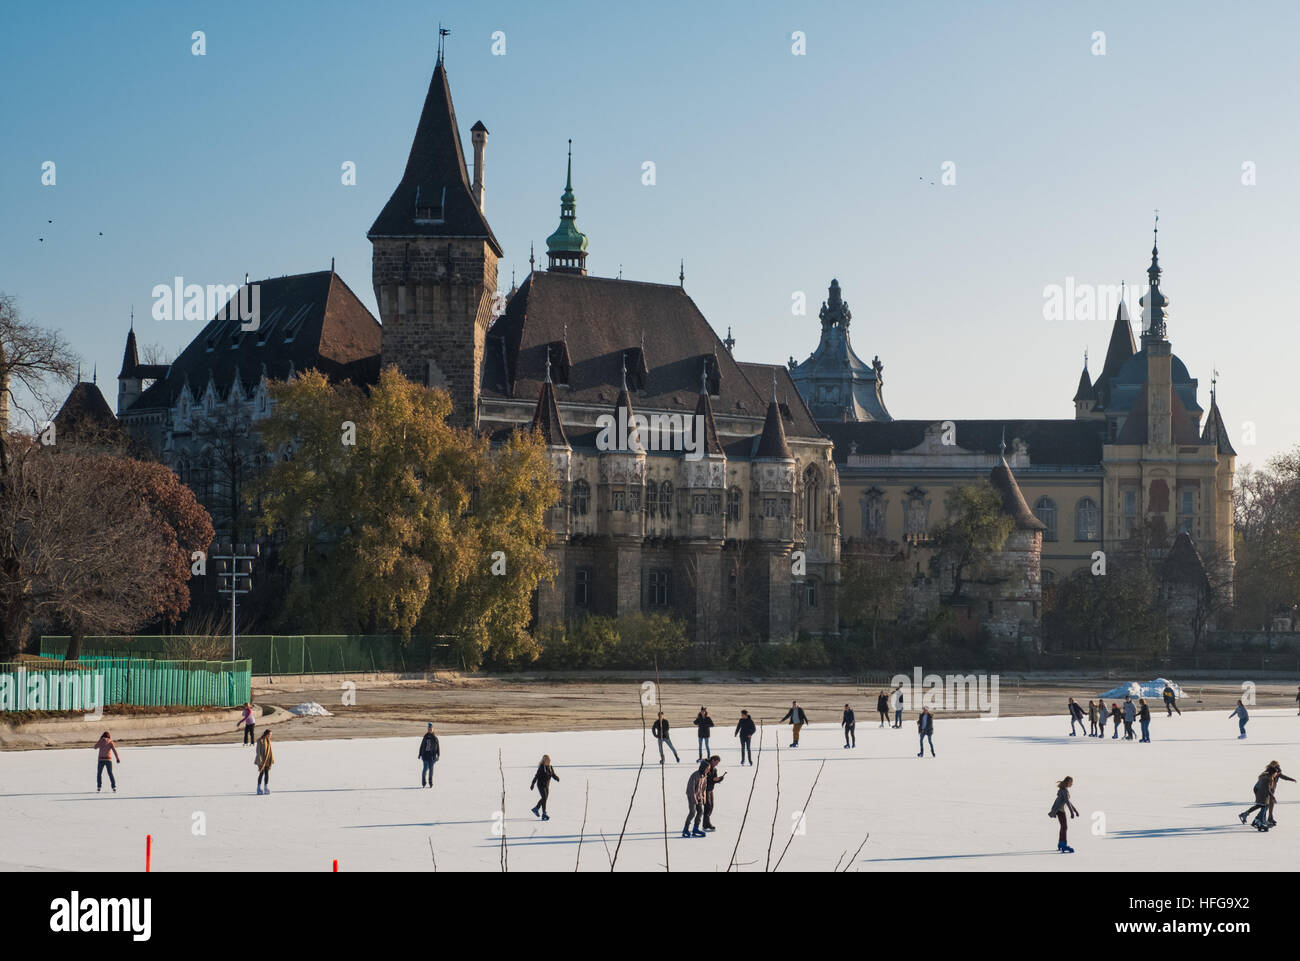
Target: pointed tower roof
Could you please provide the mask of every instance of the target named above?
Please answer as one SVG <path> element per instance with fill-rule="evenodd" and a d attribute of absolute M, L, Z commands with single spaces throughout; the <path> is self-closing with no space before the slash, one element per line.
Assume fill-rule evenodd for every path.
<path fill-rule="evenodd" d="M 1095 383 L 1100 387 L 1117 374 L 1127 360 L 1135 355 L 1137 351 L 1128 311 L 1124 302 L 1121 298 L 1117 311 L 1102 371 Z"/>
<path fill-rule="evenodd" d="M 1085 364 L 1081 373 L 1077 390 L 1073 400 L 1076 403 L 1096 399 L 1096 395 L 1085 360 Z"/>
<path fill-rule="evenodd" d="M 1139 301 L 1143 308 L 1143 323 L 1142 340 L 1144 344 L 1150 341 L 1162 341 L 1166 340 L 1168 298 L 1158 289 L 1162 272 L 1158 260 L 1158 213 L 1155 222 L 1153 245 L 1148 273 L 1149 288 L 1146 295 Z"/>
<path fill-rule="evenodd" d="M 703 453 L 710 455 L 724 455 L 724 451 L 718 438 L 715 419 L 712 411 L 707 382 L 707 364 L 701 370 L 701 385 L 699 397 L 695 411 L 698 424 L 703 423 L 704 438 Z"/>
<path fill-rule="evenodd" d="M 570 448 L 570 444 L 561 421 L 555 396 L 554 387 L 550 373 L 550 363 L 547 357 L 545 378 L 540 393 L 530 429 L 540 431 L 548 447 Z"/>
<path fill-rule="evenodd" d="M 786 460 L 794 459 L 786 438 L 781 410 L 777 400 L 774 374 L 771 398 L 769 402 L 763 429 L 755 455 L 756 458 L 764 458 Z"/>
<path fill-rule="evenodd" d="M 566 185 L 561 198 L 561 210 L 559 227 L 546 239 L 549 262 L 548 270 L 561 272 L 586 274 L 585 263 L 588 239 L 576 226 L 576 199 L 572 186 L 572 140 L 569 145 Z"/>
<path fill-rule="evenodd" d="M 136 369 L 139 365 L 136 338 L 133 327 L 129 331 L 126 343 L 121 371 L 118 375 L 119 379 L 133 377 Z"/>
<path fill-rule="evenodd" d="M 1203 560 L 1189 534 L 1185 531 L 1179 531 L 1161 566 L 1161 576 L 1163 581 L 1189 583 L 1206 589 L 1209 585 L 1208 577 Z"/>
<path fill-rule="evenodd" d="M 990 482 L 1001 496 L 1003 512 L 1012 518 L 1018 530 L 1043 531 L 1047 529 L 1046 525 L 1033 514 L 1028 505 L 1003 454 L 999 459 L 999 464 L 994 467 L 990 475 Z"/>
<path fill-rule="evenodd" d="M 1201 443 L 1211 443 L 1216 446 L 1217 454 L 1236 457 L 1236 452 L 1230 442 L 1228 432 L 1217 404 L 1216 390 L 1212 388 L 1211 395 L 1211 404 L 1201 438 Z"/>
<path fill-rule="evenodd" d="M 444 64 L 440 55 L 434 70 L 402 178 L 368 233 L 367 237 L 458 237 L 487 239 L 499 258 L 501 248 L 473 196 Z"/>

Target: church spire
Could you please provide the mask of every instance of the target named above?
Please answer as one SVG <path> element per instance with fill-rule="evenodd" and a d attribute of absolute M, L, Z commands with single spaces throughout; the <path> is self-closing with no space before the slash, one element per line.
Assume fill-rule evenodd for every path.
<path fill-rule="evenodd" d="M 1159 286 L 1162 273 L 1158 259 L 1158 212 L 1157 210 L 1153 235 L 1153 246 L 1151 254 L 1151 263 L 1148 269 L 1149 289 L 1146 295 L 1139 301 L 1143 308 L 1142 318 L 1143 322 L 1142 338 L 1144 345 L 1150 341 L 1166 341 L 1168 298 L 1161 293 Z"/>
<path fill-rule="evenodd" d="M 548 271 L 586 275 L 587 237 L 576 226 L 576 199 L 572 186 L 572 141 L 569 139 L 568 161 L 566 175 L 566 185 L 561 197 L 560 225 L 546 241 L 549 262 Z"/>

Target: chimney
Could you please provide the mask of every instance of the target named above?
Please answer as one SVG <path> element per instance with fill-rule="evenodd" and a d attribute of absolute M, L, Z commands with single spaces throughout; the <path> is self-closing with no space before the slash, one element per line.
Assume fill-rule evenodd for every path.
<path fill-rule="evenodd" d="M 472 188 L 474 199 L 482 213 L 484 210 L 484 157 L 488 131 L 481 121 L 477 121 L 471 130 L 474 159 L 474 170 Z"/>

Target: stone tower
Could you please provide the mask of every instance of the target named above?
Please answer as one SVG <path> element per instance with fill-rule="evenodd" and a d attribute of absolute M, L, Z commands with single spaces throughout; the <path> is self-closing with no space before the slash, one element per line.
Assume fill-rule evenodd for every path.
<path fill-rule="evenodd" d="M 483 214 L 481 180 L 486 137 L 475 130 L 478 192 L 471 186 L 443 60 L 440 52 L 422 110 L 403 176 L 366 236 L 372 243 L 372 280 L 383 326 L 382 360 L 416 383 L 447 389 L 453 402 L 452 423 L 463 428 L 476 426 L 486 331 L 492 319 L 500 248 Z"/>

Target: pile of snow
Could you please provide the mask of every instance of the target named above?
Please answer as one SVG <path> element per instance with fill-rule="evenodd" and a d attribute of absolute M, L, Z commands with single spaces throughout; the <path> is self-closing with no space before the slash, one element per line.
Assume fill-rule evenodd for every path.
<path fill-rule="evenodd" d="M 309 702 L 297 705 L 288 709 L 289 713 L 299 716 L 332 716 L 332 714 L 317 702 Z"/>
<path fill-rule="evenodd" d="M 1147 682 L 1130 682 L 1112 689 L 1098 696 L 1105 698 L 1121 698 L 1128 696 L 1135 698 L 1161 698 L 1166 685 L 1172 689 L 1176 698 L 1181 699 L 1185 696 L 1179 685 L 1164 678 L 1157 678 Z"/>

